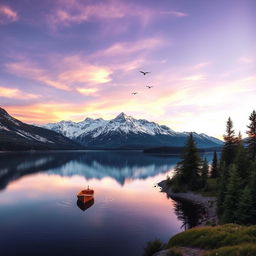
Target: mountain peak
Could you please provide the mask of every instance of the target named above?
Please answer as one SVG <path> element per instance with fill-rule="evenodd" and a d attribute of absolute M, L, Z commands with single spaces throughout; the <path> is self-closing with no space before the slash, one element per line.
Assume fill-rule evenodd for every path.
<path fill-rule="evenodd" d="M 0 107 L 0 115 L 9 115 L 6 110 Z"/>
<path fill-rule="evenodd" d="M 114 118 L 113 121 L 125 121 L 131 118 L 132 117 L 128 116 L 123 112 L 122 112 Z"/>

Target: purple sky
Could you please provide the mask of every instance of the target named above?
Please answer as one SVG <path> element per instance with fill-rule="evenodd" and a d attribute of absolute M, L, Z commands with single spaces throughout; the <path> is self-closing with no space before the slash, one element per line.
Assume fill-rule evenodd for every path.
<path fill-rule="evenodd" d="M 245 133 L 249 115 L 255 107 L 256 85 L 256 0 L 250 0 L 138 0 L 134 1 L 82 0 L 0 0 L 0 105 L 17 118 L 30 123 L 46 123 L 64 119 L 78 121 L 88 117 L 112 118 L 122 111 L 137 118 L 143 118 L 165 124 L 178 131 L 190 131 L 203 132 L 220 138 L 225 131 L 225 122 L 230 115 L 234 121 L 235 129 Z M 152 71 L 143 77 L 138 70 Z M 145 85 L 153 85 L 153 89 L 148 89 Z M 136 91 L 137 95 L 130 95 Z"/>

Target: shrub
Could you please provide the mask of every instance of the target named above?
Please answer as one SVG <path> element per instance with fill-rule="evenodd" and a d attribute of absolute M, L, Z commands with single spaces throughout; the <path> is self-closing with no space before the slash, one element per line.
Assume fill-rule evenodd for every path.
<path fill-rule="evenodd" d="M 165 246 L 160 240 L 156 239 L 156 240 L 148 242 L 147 243 L 146 247 L 144 249 L 144 254 L 142 255 L 147 256 L 151 256 L 155 253 L 164 249 Z"/>

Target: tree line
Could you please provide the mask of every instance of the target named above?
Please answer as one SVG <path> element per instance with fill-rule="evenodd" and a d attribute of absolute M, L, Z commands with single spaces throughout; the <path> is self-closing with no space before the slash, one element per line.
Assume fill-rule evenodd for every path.
<path fill-rule="evenodd" d="M 219 159 L 217 153 L 214 151 L 213 159 L 210 167 L 207 160 L 201 158 L 193 138 L 193 134 L 191 133 L 185 146 L 182 157 L 182 161 L 177 164 L 173 178 L 168 180 L 174 192 L 191 190 L 194 191 L 206 191 L 209 189 L 208 185 L 211 180 L 216 180 L 217 184 L 217 212 L 221 223 L 256 224 L 256 114 L 255 110 L 249 115 L 249 123 L 247 127 L 247 137 L 243 140 L 240 132 L 236 135 L 231 118 L 228 118 L 226 125 L 226 132 L 224 136 L 224 144 Z"/>

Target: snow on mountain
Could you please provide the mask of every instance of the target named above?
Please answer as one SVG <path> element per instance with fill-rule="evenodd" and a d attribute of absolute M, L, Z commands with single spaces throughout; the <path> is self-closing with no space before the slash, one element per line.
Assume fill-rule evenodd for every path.
<path fill-rule="evenodd" d="M 110 148 L 130 146 L 132 147 L 137 146 L 142 147 L 159 146 L 163 145 L 168 146 L 183 146 L 189 133 L 185 132 L 182 133 L 173 131 L 173 130 L 166 126 L 158 124 L 154 122 L 150 122 L 144 119 L 136 119 L 123 113 L 121 113 L 113 119 L 109 120 L 105 120 L 101 118 L 97 119 L 87 118 L 83 121 L 80 122 L 64 121 L 48 124 L 42 127 L 53 130 L 81 143 L 85 146 L 103 148 Z M 193 133 L 198 145 L 202 147 L 209 147 L 221 145 L 222 141 L 204 134 Z"/>
<path fill-rule="evenodd" d="M 101 118 L 97 119 L 87 118 L 83 121 L 79 122 L 66 121 L 62 121 L 57 123 L 52 123 L 44 125 L 43 127 L 53 130 L 62 134 L 70 138 L 74 139 L 83 134 L 91 134 L 93 139 L 102 134 L 107 134 L 110 132 L 117 132 L 126 134 L 133 133 L 137 134 L 142 133 L 152 135 L 162 134 L 165 135 L 172 135 L 176 134 L 175 132 L 166 126 L 157 124 L 143 119 L 138 120 L 134 118 L 123 113 L 120 113 L 117 117 L 113 119 L 108 121 Z"/>
<path fill-rule="evenodd" d="M 20 121 L 11 116 L 2 108 L 0 108 L 0 138 L 1 142 L 0 146 L 0 150 L 15 150 L 38 149 L 82 149 L 81 145 L 78 144 L 64 136 L 55 132 L 39 127 L 27 124 Z"/>
<path fill-rule="evenodd" d="M 50 123 L 43 126 L 41 127 L 45 128 L 56 131 L 56 132 L 60 133 L 69 138 L 74 139 L 76 138 L 83 133 L 87 133 L 97 128 L 106 124 L 108 122 L 101 118 L 97 119 L 87 118 L 83 121 L 77 123 L 72 121 L 63 121 L 56 123 Z"/>

